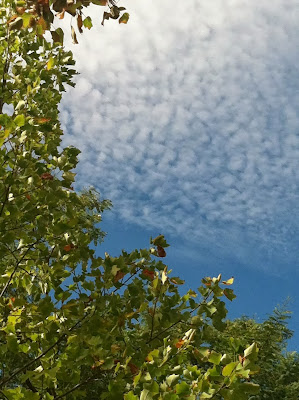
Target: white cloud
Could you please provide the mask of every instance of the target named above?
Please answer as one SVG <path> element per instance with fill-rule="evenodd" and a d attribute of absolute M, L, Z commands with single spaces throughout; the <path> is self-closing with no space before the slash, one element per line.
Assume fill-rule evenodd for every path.
<path fill-rule="evenodd" d="M 299 117 L 298 30 L 299 8 L 296 0 L 251 1 L 239 0 L 188 1 L 174 4 L 172 0 L 157 3 L 152 0 L 132 0 L 126 3 L 132 15 L 127 27 L 108 21 L 103 29 L 99 24 L 81 37 L 79 46 L 72 46 L 80 73 L 76 89 L 67 91 L 61 106 L 61 120 L 66 133 L 65 144 L 74 144 L 82 150 L 78 179 L 80 185 L 92 184 L 114 203 L 115 211 L 123 218 L 134 223 L 159 228 L 166 233 L 172 233 L 195 238 L 208 247 L 217 244 L 223 253 L 233 254 L 243 262 L 249 264 L 252 256 L 266 253 L 279 259 L 296 260 L 297 243 L 295 242 L 299 232 Z"/>

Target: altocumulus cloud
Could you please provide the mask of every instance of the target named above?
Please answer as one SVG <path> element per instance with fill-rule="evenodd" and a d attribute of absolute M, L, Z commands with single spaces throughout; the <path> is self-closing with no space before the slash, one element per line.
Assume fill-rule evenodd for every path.
<path fill-rule="evenodd" d="M 182 236 L 209 246 L 217 244 L 219 251 L 233 253 L 241 261 L 249 263 L 254 255 L 262 254 L 292 263 L 296 258 L 299 229 L 299 71 L 298 36 L 299 5 L 297 0 L 250 1 L 242 0 L 190 0 L 183 2 L 143 0 L 131 0 L 126 3 L 131 14 L 131 20 L 126 27 L 109 21 L 104 28 L 100 26 L 100 11 L 96 10 L 93 18 L 99 20 L 95 28 L 81 36 L 79 46 L 72 46 L 80 73 L 76 88 L 67 92 L 61 106 L 61 121 L 66 133 L 64 145 L 74 144 L 82 150 L 78 179 L 79 185 L 91 184 L 113 201 L 115 210 L 123 220 Z"/>

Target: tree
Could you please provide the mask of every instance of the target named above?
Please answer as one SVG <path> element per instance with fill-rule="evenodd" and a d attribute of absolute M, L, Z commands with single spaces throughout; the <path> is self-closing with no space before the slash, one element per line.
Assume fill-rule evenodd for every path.
<path fill-rule="evenodd" d="M 242 360 L 227 358 L 225 346 L 216 352 L 208 345 L 212 327 L 222 332 L 227 311 L 223 298 L 231 300 L 235 297 L 230 287 L 234 280 L 222 281 L 221 274 L 216 278 L 204 278 L 198 290 L 181 295 L 177 287 L 184 282 L 176 277 L 171 277 L 167 267 L 161 260 L 166 254 L 167 243 L 162 235 L 151 240 L 151 247 L 112 257 L 108 254 L 103 258 L 97 257 L 90 244 L 100 244 L 104 235 L 99 226 L 102 212 L 111 206 L 108 200 L 99 201 L 97 192 L 91 188 L 81 193 L 74 192 L 73 185 L 79 150 L 73 147 L 60 148 L 62 134 L 58 117 L 58 106 L 65 84 L 73 85 L 74 63 L 71 52 L 64 51 L 59 41 L 47 42 L 43 35 L 46 26 L 40 18 L 37 23 L 32 23 L 26 11 L 17 11 L 13 0 L 6 0 L 0 10 L 1 100 L 0 117 L 0 231 L 0 394 L 2 399 L 73 399 L 77 398 L 141 400 L 160 399 L 237 399 L 240 393 L 246 398 L 258 391 L 258 386 L 250 378 L 256 371 L 255 362 L 258 350 L 255 342 L 243 350 Z M 46 1 L 38 1 L 45 7 Z"/>
<path fill-rule="evenodd" d="M 51 31 L 53 41 L 58 43 L 63 44 L 63 38 L 64 34 L 61 28 L 56 29 L 52 27 L 55 17 L 60 19 L 64 18 L 65 13 L 69 14 L 76 19 L 78 32 L 83 33 L 83 28 L 91 29 L 92 25 L 92 20 L 90 16 L 85 16 L 83 10 L 93 5 L 102 6 L 106 7 L 103 13 L 102 25 L 104 25 L 104 21 L 109 19 L 118 20 L 120 24 L 126 24 L 129 19 L 129 14 L 125 11 L 125 7 L 118 7 L 116 0 L 18 0 L 14 2 L 9 0 L 4 3 L 9 5 L 14 12 L 7 22 L 9 30 L 20 30 L 23 28 L 30 28 L 39 36 L 43 35 L 45 31 Z M 77 37 L 73 24 L 71 25 L 71 32 L 73 43 L 78 44 Z"/>
<path fill-rule="evenodd" d="M 290 318 L 289 313 L 284 306 L 275 309 L 273 313 L 268 319 L 261 323 L 257 323 L 254 319 L 246 317 L 239 318 L 233 321 L 228 321 L 226 328 L 221 334 L 215 329 L 213 336 L 210 340 L 215 350 L 219 350 L 222 348 L 231 348 L 228 353 L 230 357 L 235 357 L 241 355 L 249 342 L 255 341 L 259 348 L 259 356 L 257 364 L 260 370 L 253 378 L 254 382 L 260 385 L 260 393 L 252 397 L 252 400 L 274 400 L 278 399 L 291 400 L 297 400 L 299 387 L 299 357 L 297 352 L 286 352 L 287 340 L 291 338 L 293 333 L 287 326 L 287 320 Z"/>

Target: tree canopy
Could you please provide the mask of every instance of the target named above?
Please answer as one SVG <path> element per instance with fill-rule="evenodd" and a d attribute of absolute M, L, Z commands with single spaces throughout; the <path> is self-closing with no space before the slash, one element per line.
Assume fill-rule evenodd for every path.
<path fill-rule="evenodd" d="M 290 400 L 297 400 L 299 388 L 299 357 L 297 352 L 287 352 L 287 341 L 292 337 L 293 332 L 286 326 L 291 314 L 287 311 L 286 304 L 282 307 L 278 307 L 274 311 L 265 321 L 258 323 L 253 318 L 245 317 L 227 321 L 226 329 L 220 333 L 215 328 L 210 340 L 215 350 L 219 350 L 222 348 L 230 348 L 229 355 L 231 357 L 241 354 L 249 342 L 255 341 L 259 349 L 259 354 L 257 362 L 260 372 L 253 377 L 253 381 L 260 385 L 260 392 L 251 398 L 254 400 L 275 400 L 279 399 Z"/>

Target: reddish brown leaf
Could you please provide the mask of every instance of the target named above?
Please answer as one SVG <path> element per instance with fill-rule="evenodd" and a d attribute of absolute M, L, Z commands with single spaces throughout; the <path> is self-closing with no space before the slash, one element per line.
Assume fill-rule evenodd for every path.
<path fill-rule="evenodd" d="M 25 197 L 29 200 L 31 200 L 31 196 L 29 194 L 25 194 Z"/>
<path fill-rule="evenodd" d="M 144 275 L 148 278 L 152 280 L 153 280 L 155 275 L 154 271 L 153 271 L 146 269 L 144 270 L 143 271 L 143 275 Z"/>
<path fill-rule="evenodd" d="M 62 12 L 61 12 L 55 15 L 58 16 L 59 19 L 63 19 L 65 14 L 65 9 L 63 9 Z"/>
<path fill-rule="evenodd" d="M 153 308 L 149 308 L 148 311 L 149 314 L 153 317 L 154 316 L 154 312 Z"/>
<path fill-rule="evenodd" d="M 123 277 L 127 274 L 121 271 L 118 271 L 114 277 L 114 282 L 117 282 L 123 278 Z"/>
<path fill-rule="evenodd" d="M 16 10 L 19 15 L 25 14 L 24 13 L 26 9 L 24 8 L 26 7 L 16 7 Z"/>
<path fill-rule="evenodd" d="M 37 22 L 37 24 L 41 26 L 43 31 L 45 32 L 47 28 L 47 23 L 43 17 L 40 17 Z"/>
<path fill-rule="evenodd" d="M 50 174 L 50 173 L 46 172 L 44 173 L 40 176 L 42 180 L 53 180 L 54 177 Z"/>
<path fill-rule="evenodd" d="M 166 252 L 165 252 L 164 248 L 158 245 L 157 248 L 157 252 L 159 257 L 164 257 L 166 256 Z"/>
<path fill-rule="evenodd" d="M 65 245 L 63 249 L 67 252 L 68 252 L 75 247 L 74 246 L 72 243 L 70 244 Z"/>
<path fill-rule="evenodd" d="M 185 341 L 182 339 L 180 339 L 175 345 L 175 347 L 179 349 L 180 348 L 184 345 Z"/>
<path fill-rule="evenodd" d="M 33 16 L 31 19 L 30 17 L 29 26 L 30 28 L 34 27 L 36 24 L 36 20 Z"/>
<path fill-rule="evenodd" d="M 43 124 L 51 121 L 51 118 L 41 117 L 40 118 L 36 118 L 35 121 L 39 124 Z"/>
<path fill-rule="evenodd" d="M 246 358 L 241 355 L 239 355 L 238 358 L 239 358 L 239 362 L 240 362 L 242 366 Z"/>
<path fill-rule="evenodd" d="M 134 364 L 130 362 L 129 361 L 128 367 L 129 365 L 130 370 L 133 375 L 137 374 L 139 372 L 139 368 Z"/>
<path fill-rule="evenodd" d="M 83 33 L 82 27 L 83 25 L 82 16 L 80 13 L 77 17 L 77 23 L 78 29 L 80 33 Z"/>

